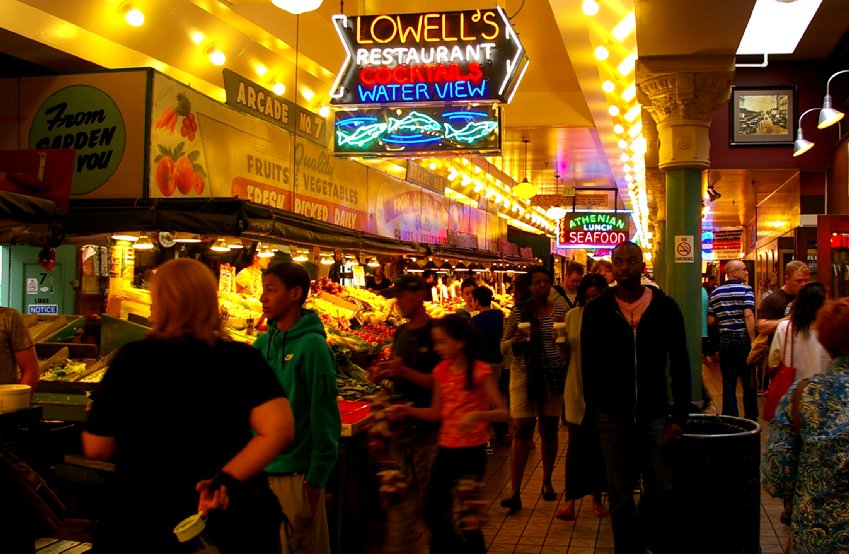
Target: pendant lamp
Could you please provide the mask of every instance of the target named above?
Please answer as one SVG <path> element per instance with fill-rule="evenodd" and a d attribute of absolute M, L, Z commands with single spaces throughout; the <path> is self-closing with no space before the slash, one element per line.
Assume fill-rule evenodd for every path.
<path fill-rule="evenodd" d="M 548 208 L 546 212 L 547 217 L 554 220 L 558 220 L 564 217 L 568 212 L 566 208 L 561 205 L 556 205 Z M 556 180 L 555 191 L 555 195 L 559 195 L 559 180 L 560 174 L 555 175 Z"/>
<path fill-rule="evenodd" d="M 290 13 L 296 15 L 316 10 L 321 6 L 323 0 L 272 0 L 273 5 Z"/>
<path fill-rule="evenodd" d="M 538 193 L 538 187 L 532 183 L 530 181 L 527 176 L 527 156 L 529 139 L 526 136 L 521 139 L 525 146 L 524 157 L 524 171 L 525 175 L 522 181 L 511 189 L 512 194 L 516 197 L 523 200 L 529 199 Z"/>

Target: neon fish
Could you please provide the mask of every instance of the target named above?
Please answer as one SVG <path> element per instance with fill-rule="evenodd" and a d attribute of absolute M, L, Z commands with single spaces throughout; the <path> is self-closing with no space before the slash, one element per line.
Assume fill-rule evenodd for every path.
<path fill-rule="evenodd" d="M 483 121 L 479 122 L 471 122 L 467 124 L 461 129 L 456 129 L 449 123 L 444 123 L 445 131 L 445 139 L 467 144 L 471 144 L 489 135 L 499 124 L 494 121 Z"/>
<path fill-rule="evenodd" d="M 432 118 L 419 112 L 413 111 L 402 119 L 389 118 L 389 132 L 391 133 L 397 130 L 403 130 L 420 132 L 427 131 L 440 132 L 441 128 L 440 124 Z"/>
<path fill-rule="evenodd" d="M 387 128 L 387 123 L 377 123 L 369 125 L 365 125 L 358 127 L 354 133 L 349 133 L 337 128 L 337 142 L 339 146 L 349 145 L 356 148 L 360 148 L 374 142 L 383 135 Z"/>

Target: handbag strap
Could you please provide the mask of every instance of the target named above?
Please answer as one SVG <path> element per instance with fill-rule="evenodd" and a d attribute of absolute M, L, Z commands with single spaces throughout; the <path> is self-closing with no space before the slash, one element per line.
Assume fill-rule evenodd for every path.
<path fill-rule="evenodd" d="M 782 351 L 782 356 L 784 356 L 784 365 L 788 367 L 794 367 L 794 358 L 795 336 L 792 329 L 792 322 L 788 321 L 788 325 L 786 329 Z M 786 357 L 786 350 L 788 335 L 790 336 L 791 348 L 791 354 L 789 360 Z"/>
<path fill-rule="evenodd" d="M 800 398 L 803 391 L 808 384 L 810 380 L 808 377 L 799 381 L 791 399 L 790 411 L 791 421 L 797 441 L 800 443 L 802 439 L 801 434 Z"/>

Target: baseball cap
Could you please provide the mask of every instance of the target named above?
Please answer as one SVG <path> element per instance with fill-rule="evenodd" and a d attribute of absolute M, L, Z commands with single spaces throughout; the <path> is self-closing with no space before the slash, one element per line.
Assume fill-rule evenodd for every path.
<path fill-rule="evenodd" d="M 382 295 L 391 299 L 401 292 L 410 291 L 423 291 L 426 287 L 425 281 L 419 276 L 408 274 L 404 274 L 394 279 L 392 286 L 381 291 Z"/>

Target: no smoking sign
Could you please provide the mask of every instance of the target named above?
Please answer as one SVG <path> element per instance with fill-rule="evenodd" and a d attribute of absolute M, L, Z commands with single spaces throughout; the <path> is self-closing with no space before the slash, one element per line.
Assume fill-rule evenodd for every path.
<path fill-rule="evenodd" d="M 675 235 L 674 238 L 675 263 L 694 263 L 694 235 Z"/>

